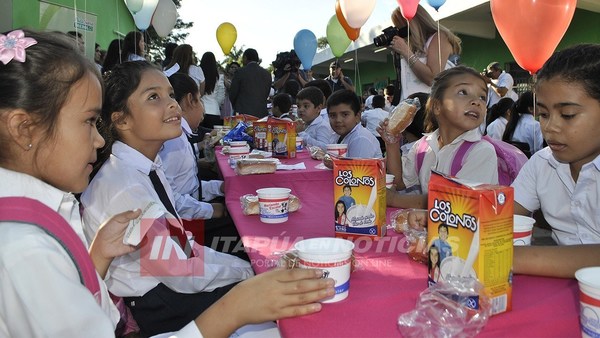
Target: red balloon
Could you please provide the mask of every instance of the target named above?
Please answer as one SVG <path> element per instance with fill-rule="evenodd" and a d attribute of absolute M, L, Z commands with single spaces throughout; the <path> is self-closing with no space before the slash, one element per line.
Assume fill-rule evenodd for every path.
<path fill-rule="evenodd" d="M 493 19 L 500 34 L 518 64 L 532 74 L 536 73 L 553 53 L 566 31 L 572 19 L 578 0 L 491 0 L 490 3 Z"/>
<path fill-rule="evenodd" d="M 397 0 L 398 3 L 401 11 L 402 16 L 408 21 L 409 21 L 415 16 L 419 2 L 419 0 Z"/>
<path fill-rule="evenodd" d="M 360 28 L 354 28 L 350 26 L 349 25 L 343 15 L 339 1 L 340 0 L 337 0 L 335 6 L 336 16 L 338 20 L 344 29 L 349 39 L 353 41 L 356 41 L 360 35 Z"/>

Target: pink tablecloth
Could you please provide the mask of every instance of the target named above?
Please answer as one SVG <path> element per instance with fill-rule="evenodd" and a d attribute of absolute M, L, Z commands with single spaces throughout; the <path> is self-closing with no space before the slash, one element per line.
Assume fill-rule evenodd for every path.
<path fill-rule="evenodd" d="M 314 166 L 317 162 L 307 157 L 309 172 L 280 172 L 270 175 L 238 176 L 224 168 L 226 159 L 222 156 L 218 159 L 225 178 L 227 205 L 239 231 L 257 273 L 264 272 L 272 266 L 273 252 L 287 250 L 299 239 L 317 237 L 333 237 L 333 211 L 332 176 L 330 171 L 315 171 Z M 352 275 L 349 297 L 343 301 L 331 304 L 324 304 L 322 311 L 313 315 L 279 321 L 280 330 L 285 337 L 400 337 L 396 323 L 399 315 L 413 309 L 419 294 L 426 286 L 426 266 L 412 261 L 403 251 L 404 237 L 390 231 L 387 236 L 376 242 L 361 240 L 355 241 L 355 254 L 359 267 Z M 568 337 L 579 336 L 577 283 L 573 280 L 545 278 L 518 275 L 513 278 L 513 311 L 492 317 L 480 335 L 484 337 Z M 246 193 L 253 193 L 255 189 L 268 186 L 289 186 L 302 202 L 302 209 L 290 215 L 286 224 L 262 224 L 257 216 L 244 216 L 240 210 L 239 196 Z"/>

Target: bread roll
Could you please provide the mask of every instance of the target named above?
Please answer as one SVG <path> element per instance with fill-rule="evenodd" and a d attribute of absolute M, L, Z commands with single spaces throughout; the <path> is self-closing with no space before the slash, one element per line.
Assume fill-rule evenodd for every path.
<path fill-rule="evenodd" d="M 387 128 L 387 132 L 391 134 L 396 136 L 403 132 L 411 123 L 418 109 L 416 105 L 406 100 L 399 103 L 390 115 Z"/>
<path fill-rule="evenodd" d="M 260 209 L 258 197 L 259 196 L 255 195 L 247 194 L 240 197 L 240 199 L 242 206 L 242 210 L 244 215 L 257 215 L 260 213 Z M 301 203 L 298 197 L 290 193 L 289 200 L 288 212 L 295 212 L 301 208 Z"/>
<path fill-rule="evenodd" d="M 236 161 L 235 170 L 238 175 L 264 174 L 269 173 L 274 173 L 277 168 L 277 162 L 272 159 L 241 159 Z"/>

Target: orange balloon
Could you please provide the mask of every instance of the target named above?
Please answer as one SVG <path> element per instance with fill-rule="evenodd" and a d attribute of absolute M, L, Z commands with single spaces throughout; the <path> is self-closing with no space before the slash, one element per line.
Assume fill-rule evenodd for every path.
<path fill-rule="evenodd" d="M 553 53 L 566 31 L 572 19 L 578 0 L 491 0 L 490 3 L 493 19 L 500 34 L 518 64 L 532 74 L 536 73 Z"/>
<path fill-rule="evenodd" d="M 336 15 L 338 20 L 344 29 L 349 39 L 353 40 L 351 41 L 356 41 L 360 35 L 360 28 L 354 28 L 350 26 L 347 22 L 347 21 L 343 15 L 339 1 L 340 0 L 337 0 L 335 6 Z"/>

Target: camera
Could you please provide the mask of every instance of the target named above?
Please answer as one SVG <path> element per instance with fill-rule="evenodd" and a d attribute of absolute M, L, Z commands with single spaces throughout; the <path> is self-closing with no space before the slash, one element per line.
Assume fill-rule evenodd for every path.
<path fill-rule="evenodd" d="M 393 26 L 389 26 L 383 30 L 381 35 L 375 37 L 373 41 L 375 46 L 379 47 L 386 46 L 390 45 L 391 41 L 392 41 L 394 36 L 399 36 L 405 39 L 408 35 L 408 30 L 407 26 L 399 29 L 399 28 Z"/>
<path fill-rule="evenodd" d="M 284 69 L 286 65 L 290 64 L 290 72 L 294 73 L 298 71 L 301 64 L 301 62 L 294 50 L 289 51 L 291 52 L 287 52 L 277 53 L 276 60 L 271 63 L 275 69 L 277 73 L 286 71 Z"/>

